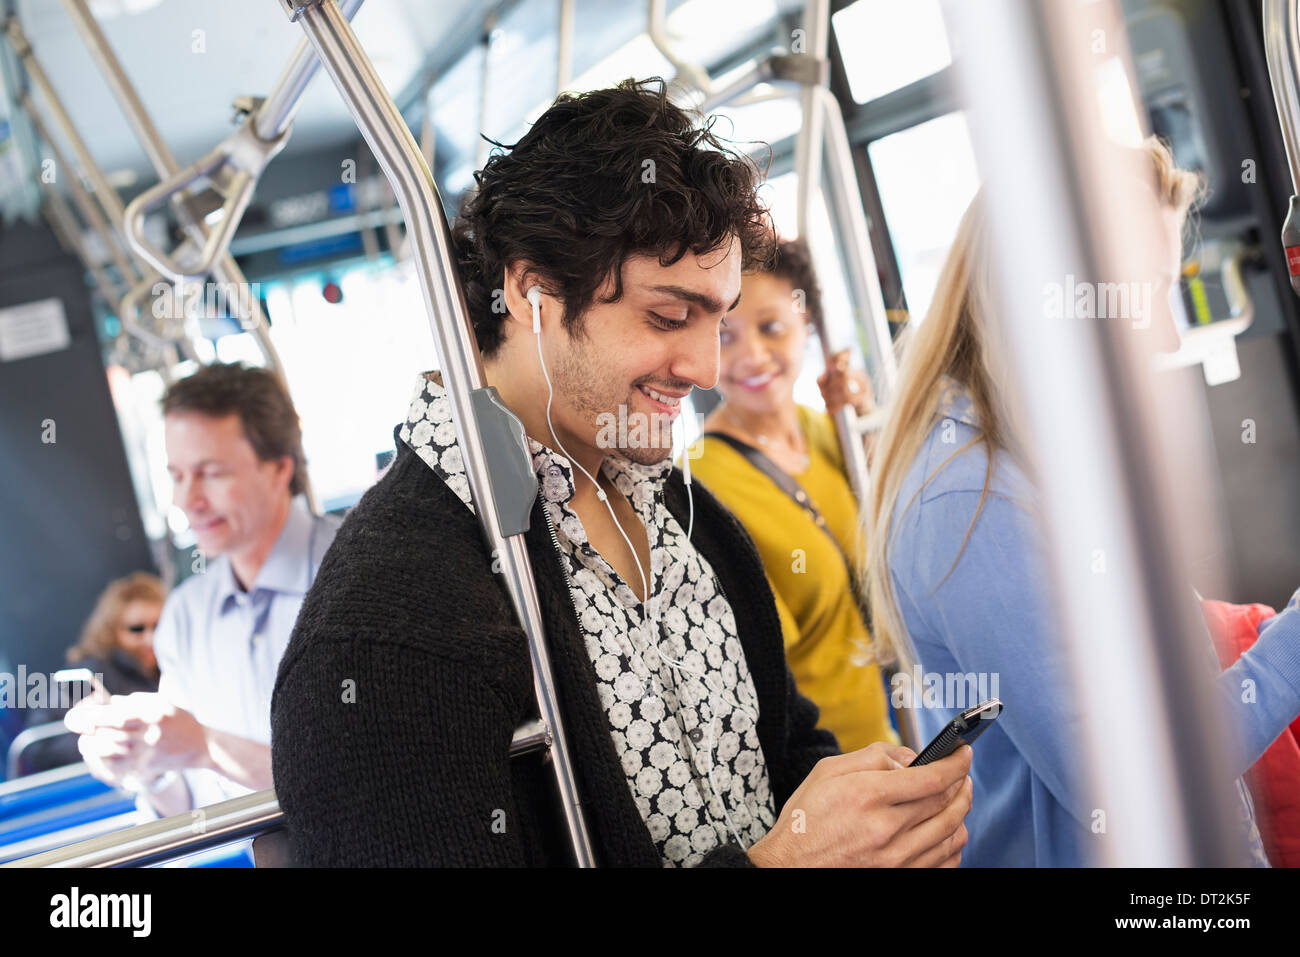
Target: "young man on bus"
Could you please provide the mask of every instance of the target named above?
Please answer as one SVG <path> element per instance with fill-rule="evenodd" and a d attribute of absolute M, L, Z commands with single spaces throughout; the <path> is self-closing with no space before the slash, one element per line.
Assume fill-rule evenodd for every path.
<path fill-rule="evenodd" d="M 142 788 L 140 810 L 168 816 L 271 787 L 270 697 L 276 672 L 301 604 L 339 524 L 336 518 L 312 516 L 300 494 L 304 488 L 304 461 L 298 417 L 288 393 L 270 371 L 214 363 L 171 385 L 163 400 L 166 449 L 174 503 L 184 511 L 197 540 L 193 573 L 167 596 L 153 645 L 161 674 L 158 692 L 116 696 L 106 705 L 87 698 L 64 719 L 71 729 L 80 732 L 79 749 L 92 773 L 106 782 Z"/>
<path fill-rule="evenodd" d="M 718 377 L 720 324 L 739 296 L 741 270 L 767 258 L 770 222 L 755 194 L 758 171 L 667 100 L 661 80 L 559 98 L 514 147 L 489 159 L 455 229 L 461 275 L 488 381 L 524 423 L 540 488 L 527 541 L 578 785 L 598 864 L 627 866 L 870 865 L 956 866 L 966 837 L 962 821 L 970 805 L 969 748 L 926 768 L 904 768 L 912 752 L 882 742 L 843 756 L 809 701 L 798 694 L 785 663 L 779 617 L 757 553 L 737 521 L 698 485 L 689 491 L 672 465 L 669 423 L 692 386 L 711 387 Z M 441 380 L 432 372 L 419 380 L 393 466 L 346 520 L 305 603 L 279 673 L 272 708 L 273 771 L 296 862 L 307 865 L 523 865 L 567 862 L 567 837 L 556 819 L 550 771 L 535 759 L 509 759 L 512 731 L 536 713 L 528 648 L 481 535 Z"/>

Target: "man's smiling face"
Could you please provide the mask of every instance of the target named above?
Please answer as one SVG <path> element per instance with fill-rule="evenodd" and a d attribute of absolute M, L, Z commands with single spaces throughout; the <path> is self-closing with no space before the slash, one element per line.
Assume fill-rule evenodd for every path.
<path fill-rule="evenodd" d="M 719 330 L 725 316 L 738 300 L 741 286 L 741 248 L 735 239 L 704 255 L 689 254 L 666 268 L 653 256 L 631 255 L 622 266 L 623 296 L 615 303 L 601 301 L 614 287 L 609 281 L 569 335 L 547 336 L 543 345 L 554 391 L 550 420 L 564 445 L 577 455 L 574 445 L 620 455 L 639 464 L 657 464 L 671 455 L 670 423 L 681 413 L 681 401 L 693 387 L 712 388 L 717 381 L 719 364 Z M 608 442 L 610 419 L 629 423 L 612 446 Z M 650 440 L 640 441 L 635 430 L 641 423 Z"/>

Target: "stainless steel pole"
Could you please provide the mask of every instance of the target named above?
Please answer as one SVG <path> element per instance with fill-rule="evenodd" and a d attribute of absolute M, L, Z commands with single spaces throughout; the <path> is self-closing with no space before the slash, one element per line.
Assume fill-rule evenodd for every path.
<path fill-rule="evenodd" d="M 812 205 L 821 195 L 821 173 L 828 108 L 823 99 L 824 78 L 805 84 L 800 94 L 803 122 L 796 141 L 797 219 L 799 235 L 812 245 L 810 220 Z M 865 506 L 869 498 L 869 475 L 863 437 L 853 407 L 845 406 L 834 415 L 836 430 L 850 483 L 860 504 Z M 829 47 L 830 9 L 829 0 L 807 0 L 802 23 L 808 52 L 820 62 L 825 63 Z M 851 276 L 865 269 L 875 270 L 869 243 L 865 249 L 851 248 L 845 258 Z M 827 366 L 838 349 L 828 317 L 822 317 L 819 339 Z M 892 358 L 892 345 L 886 332 L 884 343 L 877 347 L 875 359 Z M 847 218 L 862 215 L 860 197 L 856 210 L 843 210 Z M 860 299 L 859 306 L 870 316 L 874 304 Z"/>
<path fill-rule="evenodd" d="M 1293 190 L 1281 235 L 1290 282 L 1294 291 L 1300 294 L 1300 194 L 1300 141 L 1300 76 L 1297 71 L 1300 63 L 1300 0 L 1263 0 L 1263 28 L 1269 77 L 1286 153 Z"/>
<path fill-rule="evenodd" d="M 58 191 L 47 185 L 45 190 L 47 209 L 47 217 L 56 234 L 65 245 L 76 254 L 92 278 L 95 287 L 112 309 L 119 300 L 121 294 L 100 266 L 90 259 L 81 235 L 81 228 L 70 208 Z"/>
<path fill-rule="evenodd" d="M 1069 730 L 1079 744 L 1101 862 L 1115 866 L 1237 865 L 1245 862 L 1239 810 L 1232 805 L 1225 739 L 1209 674 L 1205 627 L 1193 602 L 1171 507 L 1209 467 L 1187 454 L 1183 462 L 1162 461 L 1159 434 L 1178 422 L 1155 422 L 1154 389 L 1138 333 L 1127 319 L 1047 318 L 1042 305 L 1051 286 L 1128 275 L 1132 263 L 1160 261 L 1144 242 L 1160 220 L 1153 195 L 1143 198 L 1139 177 L 1152 175 L 1146 159 L 1112 145 L 1102 122 L 1088 37 L 1104 15 L 1111 48 L 1128 56 L 1123 21 L 1115 2 L 1086 5 L 1017 0 L 948 1 L 944 17 L 963 53 L 957 65 L 985 190 L 998 304 L 992 312 L 1012 381 L 998 383 L 1025 418 L 1027 454 L 1032 458 L 1065 654 L 1076 682 L 1071 700 L 1084 718 Z"/>
<path fill-rule="evenodd" d="M 559 12 L 557 54 L 557 95 L 566 91 L 572 83 L 573 57 L 576 0 L 559 0 Z"/>
<path fill-rule="evenodd" d="M 500 556 L 503 577 L 528 640 L 541 716 L 553 736 L 552 763 L 577 863 L 584 867 L 595 862 L 558 704 L 537 594 L 523 537 L 536 487 L 522 425 L 485 383 L 484 374 L 459 279 L 449 230 L 434 180 L 413 137 L 334 0 L 279 0 L 284 11 L 302 26 L 390 182 L 405 216 L 414 260 L 477 511 L 493 554 Z M 494 470 L 511 471 L 524 484 L 510 502 L 494 482 L 482 428 L 493 416 L 504 439 L 494 451 Z M 505 458 L 501 446 L 507 446 L 512 456 Z"/>
<path fill-rule="evenodd" d="M 38 135 L 52 155 L 57 169 L 65 178 L 69 192 L 81 215 L 100 237 L 104 243 L 108 254 L 117 268 L 124 282 L 129 284 L 134 279 L 135 271 L 118 244 L 116 236 L 96 203 L 74 172 L 62 151 L 57 145 L 44 121 L 28 96 L 24 95 L 20 104 L 28 114 Z"/>

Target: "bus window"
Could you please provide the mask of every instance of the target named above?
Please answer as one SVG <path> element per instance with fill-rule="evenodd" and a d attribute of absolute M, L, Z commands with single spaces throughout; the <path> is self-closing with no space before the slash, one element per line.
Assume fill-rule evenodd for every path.
<path fill-rule="evenodd" d="M 911 317 L 921 322 L 929 305 L 942 263 L 961 217 L 980 185 L 965 115 L 955 111 L 870 143 L 868 150 L 900 272 Z"/>
<path fill-rule="evenodd" d="M 832 21 L 840 49 L 853 52 L 844 57 L 844 66 L 853 99 L 862 104 L 931 75 L 950 65 L 952 58 L 939 3 L 935 0 L 911 0 L 907 3 L 899 3 L 895 0 L 859 0 L 833 15 Z"/>

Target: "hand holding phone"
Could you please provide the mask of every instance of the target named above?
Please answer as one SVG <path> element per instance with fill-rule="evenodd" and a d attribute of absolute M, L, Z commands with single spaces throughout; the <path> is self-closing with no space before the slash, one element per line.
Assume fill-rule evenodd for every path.
<path fill-rule="evenodd" d="M 952 720 L 908 766 L 917 767 L 929 764 L 947 757 L 963 745 L 971 745 L 1000 715 L 1003 705 L 999 699 L 991 698 L 965 711 Z"/>

